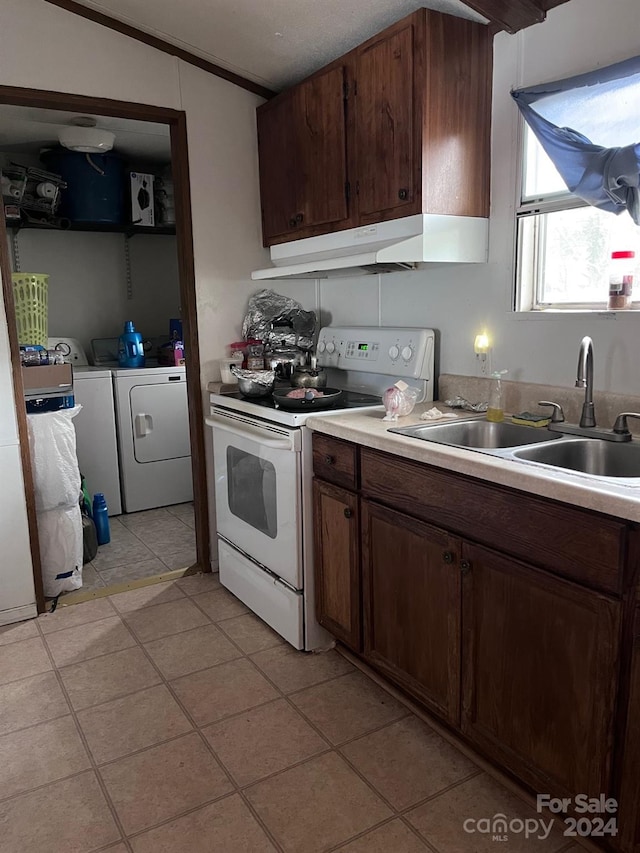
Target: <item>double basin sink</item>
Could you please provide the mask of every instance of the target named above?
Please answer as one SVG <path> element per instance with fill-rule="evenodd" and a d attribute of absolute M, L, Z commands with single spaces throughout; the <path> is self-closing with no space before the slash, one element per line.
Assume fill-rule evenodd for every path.
<path fill-rule="evenodd" d="M 595 438 L 569 437 L 560 435 L 543 428 L 536 428 L 505 422 L 496 423 L 477 419 L 393 428 L 389 432 L 453 447 L 471 449 L 499 457 L 536 463 L 567 471 L 579 472 L 595 477 L 623 479 L 640 478 L 640 441 L 614 442 Z"/>

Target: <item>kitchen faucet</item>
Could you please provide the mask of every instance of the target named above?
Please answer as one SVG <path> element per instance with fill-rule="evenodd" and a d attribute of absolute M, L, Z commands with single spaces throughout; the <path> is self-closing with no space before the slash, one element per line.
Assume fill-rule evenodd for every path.
<path fill-rule="evenodd" d="M 593 375 L 594 363 L 593 342 L 590 336 L 584 336 L 581 342 L 578 361 L 577 375 L 575 387 L 585 387 L 585 400 L 583 404 L 581 416 L 579 424 L 580 428 L 592 428 L 596 426 L 593 398 Z"/>
<path fill-rule="evenodd" d="M 626 417 L 636 417 L 640 418 L 640 414 L 624 412 L 619 415 L 612 429 L 597 428 L 596 423 L 593 399 L 594 365 L 594 357 L 593 342 L 590 336 L 584 336 L 581 341 L 580 346 L 575 386 L 579 388 L 585 388 L 585 396 L 579 424 L 565 423 L 563 410 L 560 404 L 549 401 L 540 401 L 539 405 L 550 406 L 554 408 L 548 428 L 551 431 L 570 435 L 585 436 L 618 442 L 630 441 L 632 437 L 626 421 Z"/>

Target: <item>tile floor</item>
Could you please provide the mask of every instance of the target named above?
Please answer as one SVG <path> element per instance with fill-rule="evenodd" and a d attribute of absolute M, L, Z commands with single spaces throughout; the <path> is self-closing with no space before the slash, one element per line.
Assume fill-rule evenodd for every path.
<path fill-rule="evenodd" d="M 537 853 L 575 850 L 558 831 L 542 842 L 517 835 L 497 846 L 489 836 L 463 832 L 463 820 L 504 813 L 511 819 L 536 817 L 530 809 L 336 651 L 312 655 L 296 652 L 218 584 L 217 576 L 195 575 L 65 607 L 32 621 L 0 629 L 0 853 L 84 853 L 107 850 L 116 853 L 306 853 L 337 850 L 355 853 L 487 853 L 496 849 Z"/>
<path fill-rule="evenodd" d="M 168 570 L 185 568 L 194 563 L 196 559 L 193 503 L 187 503 L 118 516 L 110 518 L 111 543 L 99 547 L 97 558 L 83 567 L 83 590 L 94 590 L 125 582 L 162 574 Z"/>

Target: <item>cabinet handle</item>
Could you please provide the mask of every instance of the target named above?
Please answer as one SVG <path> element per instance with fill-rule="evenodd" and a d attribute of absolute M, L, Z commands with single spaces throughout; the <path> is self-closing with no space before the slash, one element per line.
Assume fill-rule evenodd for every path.
<path fill-rule="evenodd" d="M 291 228 L 295 228 L 297 224 L 296 220 L 297 219 L 292 217 L 289 221 L 289 227 Z"/>
<path fill-rule="evenodd" d="M 297 224 L 301 224 L 302 223 L 304 219 L 304 215 L 302 213 L 298 213 L 295 218 L 295 220 Z"/>
<path fill-rule="evenodd" d="M 449 551 L 445 551 L 444 553 L 443 551 L 443 561 L 447 564 L 452 564 L 454 561 L 454 557 L 453 553 Z"/>
<path fill-rule="evenodd" d="M 398 196 L 400 200 L 407 200 L 409 196 L 409 190 L 405 188 L 400 188 L 398 192 Z"/>
<path fill-rule="evenodd" d="M 335 463 L 335 457 L 331 455 L 325 455 L 324 460 L 325 464 L 330 465 L 334 465 Z"/>
<path fill-rule="evenodd" d="M 470 561 L 466 560 L 461 560 L 460 563 L 460 569 L 462 574 L 465 575 L 471 570 L 472 566 Z"/>
<path fill-rule="evenodd" d="M 348 519 L 350 519 L 351 518 L 353 514 L 351 509 L 347 507 L 347 508 L 344 509 L 344 517 Z"/>

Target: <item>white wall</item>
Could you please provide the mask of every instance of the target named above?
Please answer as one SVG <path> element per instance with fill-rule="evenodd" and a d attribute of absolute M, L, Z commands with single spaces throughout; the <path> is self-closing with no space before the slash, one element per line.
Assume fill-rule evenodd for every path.
<path fill-rule="evenodd" d="M 1 0 L 0 53 L 0 81 L 5 85 L 41 89 L 157 105 L 186 111 L 187 124 L 202 387 L 219 376 L 216 360 L 226 353 L 226 344 L 237 338 L 248 296 L 255 288 L 250 281 L 250 271 L 267 265 L 269 257 L 261 245 L 255 110 L 263 99 L 177 59 L 40 0 Z M 2 387 L 0 375 L 0 410 L 14 404 L 7 388 Z M 22 492 L 21 484 L 10 484 L 16 496 Z M 0 336 L 5 332 L 5 320 L 0 314 Z"/>
<path fill-rule="evenodd" d="M 13 402 L 13 382 L 4 303 L 0 298 L 0 446 L 18 444 L 17 422 Z"/>
<path fill-rule="evenodd" d="M 217 359 L 227 354 L 226 345 L 238 339 L 249 295 L 256 290 L 249 272 L 269 263 L 268 253 L 262 247 L 258 174 L 255 110 L 261 99 L 189 65 L 182 64 L 180 70 L 182 105 L 187 114 L 193 219 L 193 232 L 198 314 L 203 383 L 213 378 L 219 379 Z"/>
<path fill-rule="evenodd" d="M 0 30 L 0 81 L 5 85 L 36 88 L 157 105 L 186 111 L 189 152 L 198 312 L 203 389 L 209 380 L 217 377 L 217 359 L 225 353 L 225 344 L 237 336 L 249 293 L 256 289 L 250 283 L 250 271 L 269 263 L 261 246 L 255 115 L 260 98 L 175 58 L 63 10 L 41 0 L 2 0 L 2 26 Z"/>
<path fill-rule="evenodd" d="M 0 501 L 0 550 L 2 554 L 0 561 L 0 625 L 35 616 L 35 592 L 33 579 L 26 504 L 21 498 L 24 492 L 24 484 L 13 397 L 13 384 L 4 303 L 0 298 L 0 475 L 3 485 Z"/>
<path fill-rule="evenodd" d="M 595 352 L 595 384 L 598 389 L 640 395 L 640 315 L 634 314 L 527 317 L 509 312 L 513 279 L 514 213 L 516 190 L 518 114 L 509 94 L 511 88 L 566 77 L 636 55 L 640 50 L 640 11 L 637 0 L 571 0 L 548 13 L 547 20 L 514 36 L 501 33 L 495 38 L 492 146 L 492 199 L 490 233 L 490 262 L 485 265 L 435 265 L 422 271 L 319 282 L 317 303 L 314 282 L 274 282 L 273 289 L 298 298 L 308 308 L 321 308 L 324 322 L 436 327 L 441 333 L 440 372 L 475 375 L 474 335 L 486 325 L 494 339 L 493 366 L 510 370 L 509 378 L 561 385 L 574 384 L 579 342 L 584 334 L 593 336 Z"/>
<path fill-rule="evenodd" d="M 54 231 L 21 230 L 16 237 L 21 271 L 49 274 L 49 337 L 73 337 L 79 339 L 89 356 L 92 338 L 112 338 L 121 335 L 124 320 L 131 319 L 146 338 L 169 334 L 169 318 L 180 316 L 180 306 L 176 238 L 168 235 L 136 235 L 129 239 L 129 249 L 132 298 L 128 299 L 125 256 L 125 237 L 121 234 Z"/>

